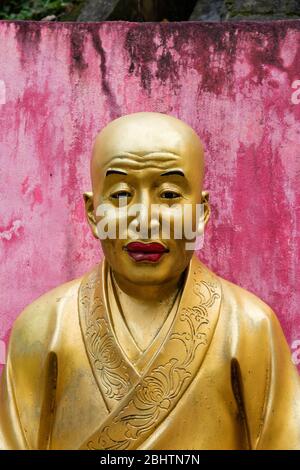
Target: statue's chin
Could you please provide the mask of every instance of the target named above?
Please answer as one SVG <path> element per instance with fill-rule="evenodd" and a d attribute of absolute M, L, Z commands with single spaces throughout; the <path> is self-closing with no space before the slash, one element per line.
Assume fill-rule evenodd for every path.
<path fill-rule="evenodd" d="M 136 265 L 131 267 L 131 269 L 122 269 L 122 266 L 111 266 L 117 280 L 120 280 L 119 284 L 130 283 L 138 291 L 143 288 L 150 287 L 168 285 L 174 281 L 178 280 L 185 270 L 187 266 L 182 266 L 180 270 L 178 270 L 178 266 L 156 263 L 136 263 Z"/>

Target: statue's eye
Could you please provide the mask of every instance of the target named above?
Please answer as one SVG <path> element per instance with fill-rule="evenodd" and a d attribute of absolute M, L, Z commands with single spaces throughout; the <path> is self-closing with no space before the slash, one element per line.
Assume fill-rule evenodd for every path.
<path fill-rule="evenodd" d="M 119 191 L 112 194 L 111 195 L 110 197 L 116 199 L 126 198 L 130 198 L 131 197 L 131 193 L 127 191 L 123 190 L 121 191 Z"/>
<path fill-rule="evenodd" d="M 180 194 L 174 191 L 163 191 L 165 192 L 161 193 L 161 198 L 170 199 L 172 199 L 177 198 L 181 196 Z"/>

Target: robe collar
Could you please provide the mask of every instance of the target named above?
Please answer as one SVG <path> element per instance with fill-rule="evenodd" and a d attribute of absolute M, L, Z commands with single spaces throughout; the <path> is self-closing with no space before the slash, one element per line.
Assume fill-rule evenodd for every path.
<path fill-rule="evenodd" d="M 117 342 L 126 355 L 139 376 L 141 376 L 145 368 L 151 361 L 153 356 L 160 348 L 167 336 L 170 328 L 173 323 L 174 318 L 178 308 L 178 303 L 181 297 L 182 289 L 182 285 L 178 290 L 174 299 L 170 310 L 161 327 L 145 350 L 141 350 L 135 341 L 127 325 L 122 311 L 122 307 L 118 298 L 116 281 L 113 281 L 113 277 L 111 269 L 108 269 L 107 284 L 107 290 L 108 295 L 107 310 L 111 323 L 111 328 L 114 334 L 116 342 Z M 115 323 L 117 320 L 119 324 L 118 329 L 116 329 Z"/>
<path fill-rule="evenodd" d="M 218 320 L 221 300 L 221 285 L 217 276 L 202 264 L 194 254 L 189 264 L 181 297 L 176 314 L 163 342 L 141 374 L 128 359 L 118 343 L 114 334 L 108 309 L 107 283 L 109 266 L 105 260 L 83 278 L 78 294 L 78 310 L 83 339 L 92 370 L 107 408 L 107 416 L 82 444 L 81 449 L 129 450 L 138 448 L 164 420 L 174 408 L 197 374 L 210 344 Z"/>

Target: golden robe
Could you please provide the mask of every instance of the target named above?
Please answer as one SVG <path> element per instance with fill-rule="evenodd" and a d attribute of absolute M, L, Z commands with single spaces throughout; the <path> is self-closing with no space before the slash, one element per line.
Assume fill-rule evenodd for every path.
<path fill-rule="evenodd" d="M 28 307 L 15 322 L 10 341 L 7 363 L 2 378 L 0 405 L 0 449 L 253 449 L 300 449 L 300 391 L 299 376 L 290 358 L 290 352 L 277 319 L 269 307 L 252 294 L 212 273 L 194 255 L 188 267 L 176 311 L 165 323 L 157 336 L 144 354 L 138 355 L 130 342 L 129 333 L 125 331 L 122 342 L 128 337 L 127 348 L 122 347 L 115 330 L 113 318 L 116 314 L 110 269 L 105 260 L 84 277 L 62 285 L 41 297 Z"/>

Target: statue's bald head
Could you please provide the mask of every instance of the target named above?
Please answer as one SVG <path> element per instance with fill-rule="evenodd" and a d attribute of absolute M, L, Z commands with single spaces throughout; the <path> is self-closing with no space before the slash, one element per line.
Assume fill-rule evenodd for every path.
<path fill-rule="evenodd" d="M 182 121 L 171 116 L 159 113 L 147 112 L 140 112 L 121 117 L 109 123 L 97 136 L 94 145 L 91 166 L 91 176 L 94 195 L 99 192 L 106 172 L 112 164 L 121 164 L 126 165 L 126 161 L 134 156 L 133 165 L 135 169 L 145 170 L 157 165 L 159 168 L 169 170 L 169 163 L 184 167 L 187 179 L 195 183 L 199 192 L 202 186 L 204 170 L 204 154 L 202 144 L 198 136 L 192 128 Z M 175 156 L 179 157 L 175 163 Z"/>

